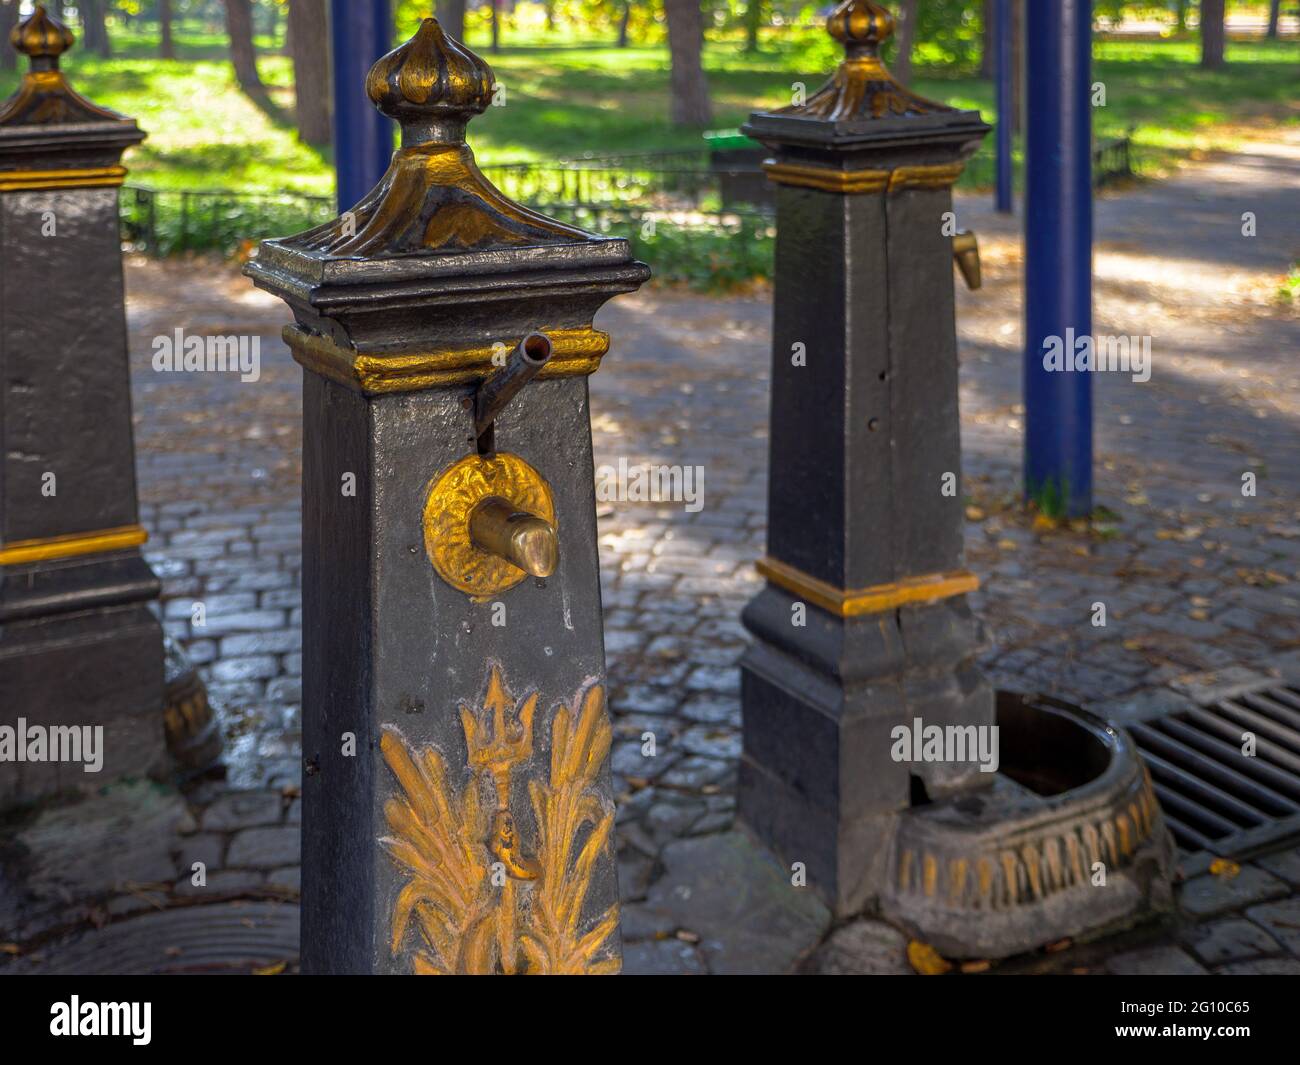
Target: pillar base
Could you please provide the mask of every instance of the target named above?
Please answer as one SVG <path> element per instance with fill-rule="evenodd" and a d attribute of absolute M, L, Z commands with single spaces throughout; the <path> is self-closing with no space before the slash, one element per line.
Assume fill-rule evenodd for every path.
<path fill-rule="evenodd" d="M 0 761 L 0 808 L 29 803 L 52 794 L 97 788 L 117 778 L 154 775 L 164 770 L 166 756 L 162 712 L 163 676 L 162 630 L 156 617 L 144 605 L 128 605 L 82 613 L 5 623 L 0 640 L 0 691 L 5 693 L 4 725 L 15 727 L 20 717 L 28 728 L 102 726 L 102 769 L 87 773 L 81 763 L 42 761 Z"/>
<path fill-rule="evenodd" d="M 872 907 L 881 891 L 893 821 L 915 801 L 984 789 L 992 780 L 972 763 L 906 762 L 891 759 L 894 729 L 920 716 L 927 724 L 988 726 L 993 723 L 993 695 L 971 659 L 980 642 L 977 624 L 962 598 L 856 618 L 843 618 L 809 607 L 802 627 L 791 623 L 797 598 L 770 584 L 747 606 L 742 619 L 756 640 L 741 662 L 744 744 L 739 780 L 738 817 L 763 841 L 789 862 L 805 862 L 809 883 L 840 917 Z"/>

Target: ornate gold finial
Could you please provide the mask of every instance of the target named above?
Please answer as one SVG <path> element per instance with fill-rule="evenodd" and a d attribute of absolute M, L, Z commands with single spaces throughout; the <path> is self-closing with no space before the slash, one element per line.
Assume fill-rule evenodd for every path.
<path fill-rule="evenodd" d="M 378 109 L 402 125 L 404 146 L 426 143 L 456 143 L 463 139 L 464 123 L 472 116 L 483 112 L 490 103 L 494 76 L 487 62 L 445 34 L 435 17 L 423 20 L 417 33 L 407 42 L 379 59 L 369 71 L 366 85 L 367 93 Z"/>
<path fill-rule="evenodd" d="M 879 47 L 894 33 L 895 20 L 888 10 L 869 0 L 848 0 L 832 12 L 826 21 L 829 34 L 850 49 L 857 48 L 870 51 L 872 55 L 878 54 Z"/>
<path fill-rule="evenodd" d="M 51 125 L 110 121 L 135 125 L 130 119 L 111 110 L 97 106 L 74 91 L 58 67 L 58 57 L 73 45 L 75 37 L 64 25 L 47 14 L 43 6 L 38 5 L 30 16 L 11 31 L 10 42 L 15 49 L 29 57 L 30 65 L 15 93 L 0 105 L 0 126 Z M 114 181 L 94 182 L 100 184 L 121 184 L 120 174 Z"/>
<path fill-rule="evenodd" d="M 814 118 L 829 121 L 847 121 L 915 115 L 955 110 L 947 106 L 918 96 L 899 83 L 887 69 L 879 57 L 880 46 L 893 34 L 895 20 L 888 10 L 871 0 L 845 0 L 827 17 L 827 29 L 831 36 L 844 44 L 846 55 L 830 81 L 805 103 L 780 109 L 777 114 Z"/>
<path fill-rule="evenodd" d="M 413 38 L 376 62 L 367 76 L 367 93 L 379 109 L 402 124 L 402 143 L 382 181 L 344 216 L 281 242 L 302 251 L 338 257 L 379 257 L 589 242 L 592 235 L 530 210 L 502 195 L 478 169 L 465 139 L 465 124 L 473 115 L 484 111 L 491 101 L 493 75 L 486 62 L 444 33 L 435 18 L 426 18 Z"/>
<path fill-rule="evenodd" d="M 57 69 L 58 57 L 73 45 L 75 38 L 68 28 L 48 14 L 43 5 L 37 5 L 32 15 L 14 28 L 10 34 L 10 43 L 18 51 L 32 59 L 32 69 L 38 69 L 37 60 L 47 60 L 49 64 L 42 69 Z"/>

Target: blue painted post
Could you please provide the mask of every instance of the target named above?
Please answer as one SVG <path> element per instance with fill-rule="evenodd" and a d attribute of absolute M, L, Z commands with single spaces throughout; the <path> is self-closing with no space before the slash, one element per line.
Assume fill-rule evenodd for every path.
<path fill-rule="evenodd" d="M 375 61 L 392 48 L 393 28 L 389 0 L 330 0 L 331 38 L 334 102 L 334 143 L 337 201 L 340 212 L 350 209 L 374 187 L 387 169 L 394 147 L 394 124 L 377 111 L 366 95 L 365 76 Z"/>
<path fill-rule="evenodd" d="M 1090 372 L 1073 370 L 1074 355 L 1091 335 L 1092 219 L 1090 76 L 1091 10 L 1089 0 L 1057 0 L 1051 3 L 1026 3 L 1026 92 L 1028 104 L 1026 149 L 1025 234 L 1025 494 L 1049 514 L 1082 517 L 1092 510 L 1092 405 Z M 1052 343 L 1063 345 L 1065 370 L 1046 369 L 1043 358 Z"/>
<path fill-rule="evenodd" d="M 1013 104 L 1012 37 L 1011 0 L 995 0 L 994 68 L 997 118 L 995 132 L 996 170 L 996 185 L 995 208 L 999 213 L 1010 214 L 1013 210 L 1013 184 L 1012 139 L 1014 127 Z"/>

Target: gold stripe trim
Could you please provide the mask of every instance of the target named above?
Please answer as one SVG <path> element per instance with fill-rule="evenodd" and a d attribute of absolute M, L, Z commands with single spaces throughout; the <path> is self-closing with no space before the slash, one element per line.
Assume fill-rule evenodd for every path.
<path fill-rule="evenodd" d="M 835 170 L 829 168 L 777 162 L 770 160 L 762 165 L 771 182 L 844 194 L 861 194 L 917 188 L 941 188 L 953 185 L 964 168 L 964 163 L 917 166 L 903 166 L 890 170 Z"/>
<path fill-rule="evenodd" d="M 90 532 L 16 541 L 0 546 L 0 566 L 60 559 L 125 549 L 141 545 L 148 540 L 148 532 L 138 524 Z"/>
<path fill-rule="evenodd" d="M 770 582 L 831 613 L 844 617 L 852 617 L 887 611 L 909 604 L 931 602 L 975 591 L 980 586 L 978 577 L 966 569 L 909 577 L 902 580 L 858 589 L 841 589 L 769 556 L 756 562 L 757 571 Z"/>
<path fill-rule="evenodd" d="M 106 186 L 120 186 L 124 181 L 127 171 L 123 165 L 91 168 L 72 168 L 48 170 L 25 170 L 0 172 L 0 192 Z"/>
<path fill-rule="evenodd" d="M 299 327 L 291 325 L 284 328 L 282 334 L 296 361 L 311 371 L 367 394 L 387 394 L 476 382 L 490 375 L 498 367 L 492 361 L 500 346 L 487 345 L 385 356 L 361 354 L 340 346 L 328 338 L 306 332 Z M 590 328 L 542 330 L 552 343 L 552 358 L 537 376 L 541 379 L 588 375 L 595 372 L 610 343 L 609 334 Z"/>

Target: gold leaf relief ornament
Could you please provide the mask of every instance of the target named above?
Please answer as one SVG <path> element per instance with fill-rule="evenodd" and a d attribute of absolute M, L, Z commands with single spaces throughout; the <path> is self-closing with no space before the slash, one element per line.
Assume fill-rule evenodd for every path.
<path fill-rule="evenodd" d="M 528 789 L 537 829 L 536 847 L 526 846 L 509 803 L 513 769 L 531 760 L 536 691 L 517 701 L 507 689 L 499 665 L 492 662 L 479 708 L 460 706 L 468 754 L 469 779 L 463 789 L 448 781 L 443 758 L 432 746 L 416 753 L 394 728 L 385 730 L 380 750 L 404 793 L 388 801 L 384 810 L 391 835 L 380 840 L 408 877 L 393 906 L 391 951 L 398 958 L 415 928 L 420 940 L 410 958 L 415 973 L 612 973 L 620 969 L 611 941 L 618 922 L 617 902 L 593 920 L 583 914 L 598 862 L 611 842 L 614 818 L 612 803 L 602 797 L 597 783 L 613 738 L 605 710 L 603 685 L 591 678 L 578 692 L 570 706 L 558 705 L 552 714 L 550 779 L 530 781 Z M 497 800 L 491 817 L 481 798 L 486 792 Z"/>

